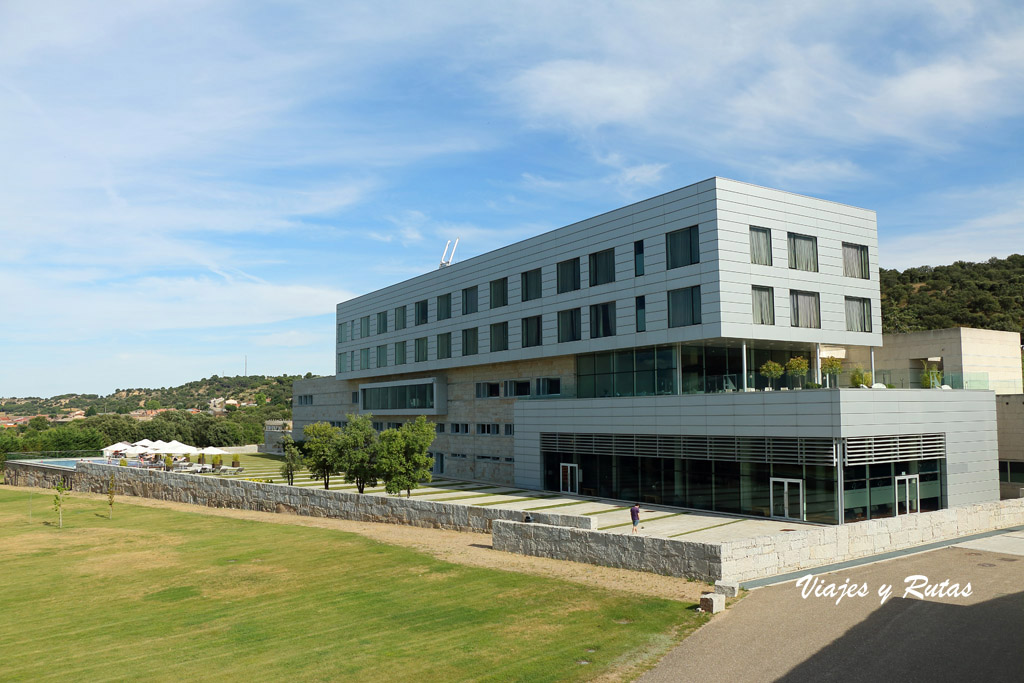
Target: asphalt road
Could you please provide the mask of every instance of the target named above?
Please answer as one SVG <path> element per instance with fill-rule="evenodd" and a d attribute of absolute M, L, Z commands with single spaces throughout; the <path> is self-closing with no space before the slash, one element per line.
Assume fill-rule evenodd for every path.
<path fill-rule="evenodd" d="M 657 667 L 638 679 L 644 683 L 699 681 L 834 681 L 874 683 L 878 680 L 1024 682 L 1024 533 L 971 543 L 820 575 L 825 584 L 867 584 L 867 597 L 844 597 L 837 606 L 835 597 L 804 597 L 795 581 L 754 590 L 726 612 L 719 615 L 666 656 Z M 929 584 L 958 583 L 963 591 L 970 582 L 971 596 L 904 598 L 905 578 L 915 575 L 927 576 Z M 882 604 L 878 591 L 883 584 L 892 585 L 892 596 Z"/>

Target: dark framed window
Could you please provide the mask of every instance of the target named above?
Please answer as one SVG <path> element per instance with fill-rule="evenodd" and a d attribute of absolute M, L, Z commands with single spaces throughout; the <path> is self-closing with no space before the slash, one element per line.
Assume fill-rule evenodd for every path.
<path fill-rule="evenodd" d="M 508 321 L 490 324 L 490 352 L 504 351 L 508 349 Z"/>
<path fill-rule="evenodd" d="M 349 367 L 348 352 L 342 352 L 337 354 L 337 369 L 336 374 L 340 374 L 348 371 Z"/>
<path fill-rule="evenodd" d="M 770 229 L 752 226 L 749 231 L 751 263 L 761 265 L 772 266 L 772 260 Z"/>
<path fill-rule="evenodd" d="M 634 241 L 634 270 L 637 277 L 644 275 L 645 271 L 644 252 L 644 244 L 643 240 Z"/>
<path fill-rule="evenodd" d="M 557 293 L 563 293 L 573 291 L 580 289 L 580 258 L 576 258 L 567 260 L 558 263 L 556 267 L 557 281 Z"/>
<path fill-rule="evenodd" d="M 406 306 L 400 306 L 395 309 L 395 321 L 394 330 L 401 330 L 406 328 Z"/>
<path fill-rule="evenodd" d="M 386 367 L 388 365 L 388 361 L 387 344 L 377 345 L 377 358 L 376 362 L 378 368 Z"/>
<path fill-rule="evenodd" d="M 451 318 L 451 293 L 437 296 L 437 320 L 443 320 Z"/>
<path fill-rule="evenodd" d="M 367 315 L 360 318 L 360 338 L 365 338 L 370 336 L 370 317 L 371 316 Z"/>
<path fill-rule="evenodd" d="M 343 322 L 338 325 L 338 342 L 340 343 L 349 341 L 349 322 Z"/>
<path fill-rule="evenodd" d="M 407 364 L 406 351 L 406 341 L 395 342 L 395 365 Z"/>
<path fill-rule="evenodd" d="M 437 359 L 446 359 L 451 358 L 451 334 L 449 331 L 448 333 L 437 334 Z"/>
<path fill-rule="evenodd" d="M 861 332 L 872 332 L 871 306 L 870 299 L 854 297 L 845 297 L 846 326 L 848 331 Z"/>
<path fill-rule="evenodd" d="M 542 316 L 537 315 L 522 319 L 522 348 L 542 345 Z"/>
<path fill-rule="evenodd" d="M 615 255 L 614 248 L 590 254 L 589 259 L 589 282 L 590 286 L 597 286 L 615 281 Z"/>
<path fill-rule="evenodd" d="M 478 330 L 476 327 L 462 330 L 462 356 L 475 355 L 478 353 Z"/>
<path fill-rule="evenodd" d="M 607 302 L 590 306 L 590 338 L 599 338 L 616 335 L 616 309 L 615 302 Z"/>
<path fill-rule="evenodd" d="M 428 352 L 428 339 L 425 337 L 415 339 L 415 362 L 422 362 L 427 360 Z"/>
<path fill-rule="evenodd" d="M 639 296 L 635 298 L 636 322 L 636 332 L 642 332 L 646 331 L 646 313 L 645 296 Z"/>
<path fill-rule="evenodd" d="M 701 297 L 700 286 L 695 286 L 668 291 L 668 300 L 669 328 L 701 324 Z"/>
<path fill-rule="evenodd" d="M 542 293 L 541 286 L 541 269 L 538 268 L 533 270 L 525 272 L 521 274 L 521 298 L 524 302 L 541 298 Z"/>
<path fill-rule="evenodd" d="M 415 303 L 415 325 L 422 325 L 428 322 L 428 300 L 422 300 Z"/>
<path fill-rule="evenodd" d="M 820 328 L 820 316 L 819 297 L 818 293 L 792 290 L 790 292 L 791 327 Z"/>
<path fill-rule="evenodd" d="M 376 334 L 386 333 L 388 330 L 388 315 L 386 311 L 382 312 L 379 312 L 376 317 Z"/>
<path fill-rule="evenodd" d="M 462 289 L 462 314 L 467 315 L 475 313 L 478 311 L 478 290 L 477 286 Z"/>
<path fill-rule="evenodd" d="M 818 261 L 816 241 L 815 237 L 792 233 L 788 233 L 788 258 L 789 268 L 812 272 L 818 272 Z"/>
<path fill-rule="evenodd" d="M 752 320 L 754 324 L 769 325 L 775 325 L 774 308 L 774 297 L 773 288 L 760 286 L 752 286 Z"/>
<path fill-rule="evenodd" d="M 370 348 L 365 348 L 360 350 L 360 370 L 364 370 L 369 369 L 369 360 Z"/>
<path fill-rule="evenodd" d="M 508 305 L 508 278 L 506 277 L 491 281 L 489 286 L 490 290 L 490 308 L 493 309 Z"/>
<path fill-rule="evenodd" d="M 558 312 L 558 343 L 577 341 L 582 340 L 581 321 L 581 308 L 575 308 Z"/>
<path fill-rule="evenodd" d="M 696 225 L 666 234 L 667 269 L 672 269 L 694 264 L 700 262 L 699 245 L 699 231 Z"/>
<path fill-rule="evenodd" d="M 844 276 L 865 279 L 870 279 L 870 274 L 868 254 L 868 250 L 867 246 L 845 243 L 842 244 L 843 254 Z"/>

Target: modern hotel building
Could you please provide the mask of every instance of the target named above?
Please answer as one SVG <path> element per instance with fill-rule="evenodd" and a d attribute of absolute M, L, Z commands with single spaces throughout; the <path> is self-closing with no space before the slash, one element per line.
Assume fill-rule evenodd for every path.
<path fill-rule="evenodd" d="M 994 398 L 992 392 L 907 389 L 807 389 L 821 382 L 820 359 L 881 345 L 881 329 L 876 216 L 872 211 L 719 178 L 713 178 L 465 260 L 337 305 L 337 376 L 295 382 L 293 413 L 297 439 L 304 425 L 321 420 L 341 425 L 347 413 L 371 413 L 379 430 L 422 415 L 436 423 L 435 469 L 445 476 L 614 499 L 832 524 L 999 499 Z M 783 364 L 796 355 L 809 360 L 805 376 L 768 380 L 757 371 L 768 359 Z"/>

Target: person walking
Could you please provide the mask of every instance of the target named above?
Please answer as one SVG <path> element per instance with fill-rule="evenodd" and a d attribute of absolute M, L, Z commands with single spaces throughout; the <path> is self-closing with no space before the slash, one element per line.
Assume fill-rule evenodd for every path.
<path fill-rule="evenodd" d="M 636 534 L 639 524 L 640 520 L 639 516 L 640 512 L 640 505 L 641 504 L 637 503 L 632 507 L 630 509 L 632 524 L 632 534 Z"/>

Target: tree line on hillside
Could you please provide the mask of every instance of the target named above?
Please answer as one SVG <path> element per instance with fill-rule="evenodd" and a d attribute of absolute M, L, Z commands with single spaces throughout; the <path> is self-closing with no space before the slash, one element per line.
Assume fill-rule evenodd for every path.
<path fill-rule="evenodd" d="M 389 494 L 397 494 L 404 490 L 407 495 L 422 482 L 430 482 L 433 460 L 427 452 L 435 437 L 435 427 L 422 416 L 395 429 L 389 429 L 379 432 L 373 429 L 371 414 L 355 416 L 350 414 L 346 425 L 342 429 L 323 422 L 307 425 L 303 430 L 303 441 L 295 442 L 289 436 L 283 439 L 285 458 L 281 471 L 290 485 L 294 476 L 302 467 L 308 469 L 312 478 L 323 481 L 325 489 L 329 489 L 332 477 L 343 476 L 347 483 L 354 484 L 361 495 L 367 487 L 374 487 L 382 483 Z"/>
<path fill-rule="evenodd" d="M 1005 259 L 993 258 L 981 263 L 959 261 L 950 265 L 933 267 L 927 266 L 897 270 L 880 269 L 883 332 L 905 332 L 962 326 L 985 329 L 1024 332 L 1024 255 L 1014 254 Z"/>

